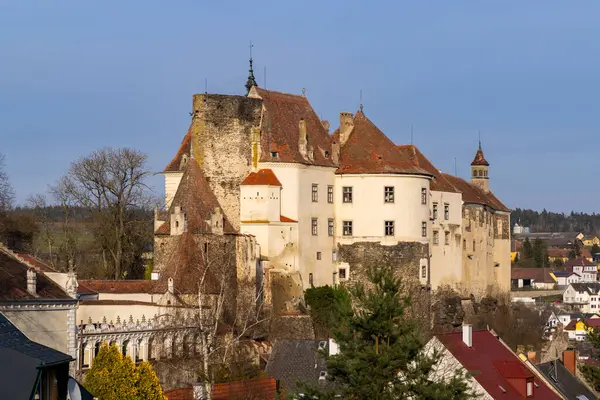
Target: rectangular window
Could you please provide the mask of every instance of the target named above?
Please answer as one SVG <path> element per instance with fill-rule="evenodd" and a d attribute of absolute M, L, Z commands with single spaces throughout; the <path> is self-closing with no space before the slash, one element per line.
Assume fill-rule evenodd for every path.
<path fill-rule="evenodd" d="M 346 269 L 344 268 L 340 268 L 339 271 L 339 279 L 346 279 Z"/>
<path fill-rule="evenodd" d="M 422 222 L 422 237 L 426 237 L 427 235 L 427 222 Z"/>
<path fill-rule="evenodd" d="M 449 220 L 450 213 L 449 212 L 449 204 L 444 204 L 444 218 L 445 220 Z"/>
<path fill-rule="evenodd" d="M 422 204 L 427 204 L 427 190 L 426 188 L 422 188 L 421 191 L 421 200 Z"/>
<path fill-rule="evenodd" d="M 433 203 L 433 219 L 436 220 L 438 216 L 438 205 L 437 203 Z"/>
<path fill-rule="evenodd" d="M 318 185 L 316 184 L 312 184 L 312 202 L 318 202 Z"/>
<path fill-rule="evenodd" d="M 466 241 L 467 240 L 463 239 L 463 250 L 466 250 L 467 246 Z"/>
<path fill-rule="evenodd" d="M 477 250 L 476 249 L 476 243 L 474 239 L 473 241 L 473 245 L 472 248 L 473 246 L 473 251 Z"/>
<path fill-rule="evenodd" d="M 332 203 L 334 202 L 333 198 L 334 194 L 334 187 L 330 185 L 327 188 L 327 195 L 328 203 Z"/>
<path fill-rule="evenodd" d="M 311 221 L 311 225 L 312 235 L 318 235 L 318 219 L 316 218 L 312 218 Z"/>
<path fill-rule="evenodd" d="M 352 236 L 353 234 L 353 225 L 352 221 L 343 221 L 343 236 Z"/>
<path fill-rule="evenodd" d="M 387 203 L 394 203 L 394 187 L 389 186 L 385 186 L 387 187 L 384 187 L 384 202 Z"/>
<path fill-rule="evenodd" d="M 322 254 L 321 252 L 317 252 L 316 254 L 316 258 L 317 260 L 321 260 L 322 258 Z"/>
<path fill-rule="evenodd" d="M 311 285 L 313 285 L 313 274 L 311 273 L 309 273 L 309 285 L 313 286 Z"/>
<path fill-rule="evenodd" d="M 427 276 L 427 269 L 426 265 L 422 265 L 424 266 L 421 266 L 421 274 L 422 278 L 426 278 Z"/>
<path fill-rule="evenodd" d="M 450 243 L 450 232 L 445 232 L 445 245 L 449 245 Z"/>
<path fill-rule="evenodd" d="M 433 231 L 433 244 L 436 245 L 439 243 L 439 232 L 437 231 Z"/>
<path fill-rule="evenodd" d="M 346 203 L 352 203 L 353 201 L 353 194 L 352 187 L 343 187 L 343 202 Z"/>
<path fill-rule="evenodd" d="M 386 236 L 394 236 L 394 221 L 385 221 L 384 225 L 385 235 Z"/>
<path fill-rule="evenodd" d="M 334 236 L 334 219 L 328 219 L 328 236 Z"/>

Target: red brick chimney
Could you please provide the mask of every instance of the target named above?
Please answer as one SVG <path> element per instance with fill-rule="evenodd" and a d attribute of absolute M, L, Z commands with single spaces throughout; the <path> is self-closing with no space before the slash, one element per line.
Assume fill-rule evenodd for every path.
<path fill-rule="evenodd" d="M 563 351 L 563 365 L 570 371 L 573 376 L 576 376 L 577 371 L 576 366 L 576 354 L 575 350 L 567 350 Z"/>

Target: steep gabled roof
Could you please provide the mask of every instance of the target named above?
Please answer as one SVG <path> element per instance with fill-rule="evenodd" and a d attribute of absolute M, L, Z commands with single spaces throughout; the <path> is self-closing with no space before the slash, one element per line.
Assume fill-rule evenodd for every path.
<path fill-rule="evenodd" d="M 250 96 L 262 98 L 264 110 L 261 129 L 261 162 L 287 162 L 334 167 L 331 155 L 331 142 L 327 131 L 323 126 L 320 119 L 305 96 L 296 95 L 253 87 Z M 312 146 L 314 156 L 312 160 L 303 157 L 299 148 L 299 125 L 301 120 L 305 120 L 309 147 Z M 277 157 L 271 157 L 271 152 L 277 151 Z"/>
<path fill-rule="evenodd" d="M 506 212 L 510 212 L 510 209 L 505 206 L 491 191 L 486 193 L 478 186 L 467 182 L 463 179 L 449 174 L 442 174 L 447 180 L 463 194 L 463 201 L 466 203 L 486 205 L 495 210 Z"/>
<path fill-rule="evenodd" d="M 398 149 L 394 143 L 368 119 L 362 111 L 358 111 L 354 118 L 354 125 L 346 141 L 341 148 L 339 166 L 336 174 L 412 174 L 428 176 L 434 176 L 433 174 L 418 166 L 411 160 L 407 159 Z"/>
<path fill-rule="evenodd" d="M 523 379 L 533 377 L 535 385 L 534 394 L 530 399 L 555 399 L 559 398 L 542 380 L 538 379 L 512 351 L 490 332 L 486 330 L 472 331 L 472 347 L 467 346 L 463 341 L 461 332 L 440 335 L 438 338 L 448 350 L 478 383 L 494 398 L 511 400 L 524 398 L 509 382 L 514 378 L 519 378 Z"/>
<path fill-rule="evenodd" d="M 262 169 L 256 172 L 251 172 L 244 180 L 240 185 L 263 185 L 278 186 L 282 186 L 280 182 L 274 172 L 270 169 Z"/>
<path fill-rule="evenodd" d="M 173 213 L 176 206 L 180 206 L 186 216 L 187 230 L 193 233 L 207 232 L 211 232 L 210 225 L 210 219 L 216 209 L 219 209 L 223 217 L 223 228 L 225 233 L 235 233 L 234 229 L 226 217 L 215 195 L 212 191 L 203 173 L 195 159 L 190 158 L 187 164 L 182 178 L 172 202 L 169 212 L 169 215 Z"/>
<path fill-rule="evenodd" d="M 184 164 L 182 161 L 184 154 L 189 157 L 191 153 L 191 125 L 189 129 L 184 137 L 178 151 L 175 156 L 165 168 L 164 172 L 176 172 L 184 170 Z"/>
<path fill-rule="evenodd" d="M 425 156 L 415 145 L 399 145 L 397 148 L 403 158 L 433 175 L 434 177 L 430 184 L 430 189 L 435 191 L 448 192 L 459 192 L 440 172 Z"/>
<path fill-rule="evenodd" d="M 565 263 L 566 268 L 571 270 L 576 266 L 597 266 L 597 264 L 590 261 L 586 258 L 584 257 L 580 257 L 580 258 L 569 260 Z"/>
<path fill-rule="evenodd" d="M 590 283 L 592 282 L 588 283 L 582 282 L 584 283 L 577 282 L 579 283 L 572 283 L 570 284 L 576 291 L 581 293 L 583 292 L 587 292 L 588 294 L 595 295 L 599 293 L 600 293 L 600 283 L 596 282 Z"/>
<path fill-rule="evenodd" d="M 472 163 L 470 164 L 473 166 L 489 166 L 489 164 L 485 158 L 481 147 L 480 143 L 474 159 Z"/>
<path fill-rule="evenodd" d="M 592 399 L 597 398 L 577 377 L 573 376 L 569 370 L 560 361 L 554 362 L 550 361 L 545 363 L 539 364 L 535 366 L 547 379 L 548 382 L 564 396 L 569 399 L 583 399 L 583 397 L 577 397 L 583 395 L 588 399 Z"/>

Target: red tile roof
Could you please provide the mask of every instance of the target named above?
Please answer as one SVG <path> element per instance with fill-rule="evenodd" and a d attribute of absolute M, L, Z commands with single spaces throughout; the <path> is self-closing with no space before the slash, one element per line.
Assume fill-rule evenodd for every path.
<path fill-rule="evenodd" d="M 129 294 L 138 293 L 149 293 L 154 281 L 146 280 L 79 280 L 78 294 L 95 293 Z"/>
<path fill-rule="evenodd" d="M 548 256 L 551 257 L 556 257 L 567 258 L 569 254 L 570 250 L 569 249 L 549 248 L 547 251 Z"/>
<path fill-rule="evenodd" d="M 262 169 L 256 172 L 251 172 L 244 180 L 240 185 L 263 185 L 278 186 L 282 186 L 275 174 L 271 169 Z"/>
<path fill-rule="evenodd" d="M 510 382 L 520 378 L 529 377 L 534 375 L 508 347 L 487 330 L 472 331 L 472 347 L 468 347 L 462 340 L 462 332 L 452 333 L 438 336 L 439 339 L 450 352 L 485 390 L 494 398 L 503 399 L 520 399 L 524 398 Z M 534 382 L 538 385 L 534 389 L 534 395 L 530 399 L 560 399 L 543 381 L 534 377 Z"/>
<path fill-rule="evenodd" d="M 280 216 L 280 222 L 284 222 L 297 223 L 298 221 L 292 219 L 284 216 Z"/>
<path fill-rule="evenodd" d="M 242 400 L 252 398 L 252 399 L 271 400 L 276 399 L 276 380 L 271 377 L 262 377 L 243 381 L 215 384 L 212 394 L 212 400 Z M 168 400 L 193 400 L 193 389 L 191 388 L 185 388 L 166 391 L 165 394 Z"/>
<path fill-rule="evenodd" d="M 574 320 L 570 320 L 570 322 L 565 326 L 564 330 L 575 330 L 576 326 L 576 325 L 578 321 L 573 319 Z"/>
<path fill-rule="evenodd" d="M 290 162 L 335 167 L 332 158 L 331 141 L 328 132 L 323 126 L 318 116 L 305 96 L 289 94 L 255 87 L 253 89 L 263 101 L 264 112 L 262 117 L 261 136 L 261 161 L 276 162 Z M 314 156 L 313 160 L 305 158 L 301 155 L 299 147 L 299 128 L 300 120 L 304 120 L 306 124 L 306 130 L 308 138 L 308 147 L 312 146 Z M 276 158 L 270 157 L 273 150 L 278 153 Z"/>
<path fill-rule="evenodd" d="M 532 279 L 536 282 L 549 283 L 555 283 L 554 279 L 550 275 L 552 269 L 544 268 L 530 268 L 512 267 L 511 270 L 511 279 Z"/>
<path fill-rule="evenodd" d="M 340 151 L 340 159 L 337 174 L 414 174 L 432 177 L 432 173 L 416 165 L 414 161 L 407 158 L 385 134 L 381 131 L 366 117 L 362 111 L 358 111 L 354 118 L 354 125 Z"/>
<path fill-rule="evenodd" d="M 482 149 L 480 144 L 475 157 L 472 163 L 470 164 L 473 166 L 489 166 L 489 164 L 485 158 Z"/>
<path fill-rule="evenodd" d="M 599 327 L 600 327 L 600 318 L 588 318 L 583 320 L 584 324 L 588 327 L 594 328 Z"/>
<path fill-rule="evenodd" d="M 449 180 L 451 184 L 459 190 L 463 195 L 463 202 L 468 203 L 486 205 L 498 211 L 510 212 L 510 211 L 500 200 L 495 197 L 491 191 L 487 193 L 485 192 L 478 186 L 467 182 L 461 178 L 447 174 L 441 174 Z"/>
<path fill-rule="evenodd" d="M 186 154 L 189 158 L 191 150 L 191 125 L 189 129 L 184 137 L 176 155 L 165 168 L 164 172 L 175 172 L 184 170 L 184 165 L 182 162 L 183 155 Z"/>
<path fill-rule="evenodd" d="M 170 235 L 170 221 L 168 220 L 166 221 L 164 221 L 155 232 L 155 234 L 160 235 Z"/>
<path fill-rule="evenodd" d="M 415 145 L 399 145 L 397 147 L 402 157 L 411 162 L 418 167 L 423 169 L 433 175 L 434 177 L 430 184 L 430 189 L 435 191 L 448 192 L 459 192 L 459 190 L 452 185 L 440 172 L 424 155 Z"/>
<path fill-rule="evenodd" d="M 569 270 L 573 271 L 572 270 L 574 266 L 597 266 L 597 264 L 590 261 L 587 258 L 583 257 L 579 257 L 581 258 L 570 260 L 568 260 L 565 265 L 565 267 Z"/>
<path fill-rule="evenodd" d="M 44 263 L 31 255 L 24 253 L 20 253 L 17 255 L 37 269 L 44 272 L 57 272 L 55 269 Z"/>

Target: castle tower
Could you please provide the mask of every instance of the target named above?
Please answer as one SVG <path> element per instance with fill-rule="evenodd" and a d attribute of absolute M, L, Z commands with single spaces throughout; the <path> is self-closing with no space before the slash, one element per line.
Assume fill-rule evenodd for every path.
<path fill-rule="evenodd" d="M 489 164 L 485 158 L 483 152 L 480 140 L 478 149 L 475 157 L 471 165 L 471 169 L 472 173 L 471 178 L 472 183 L 477 185 L 483 189 L 486 193 L 489 192 L 489 175 L 488 177 Z"/>

